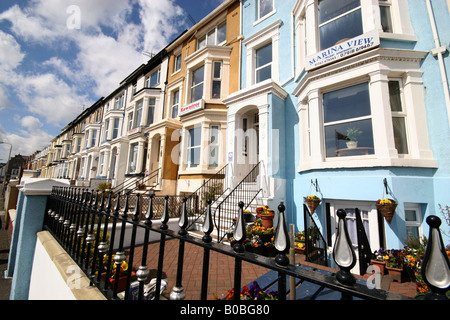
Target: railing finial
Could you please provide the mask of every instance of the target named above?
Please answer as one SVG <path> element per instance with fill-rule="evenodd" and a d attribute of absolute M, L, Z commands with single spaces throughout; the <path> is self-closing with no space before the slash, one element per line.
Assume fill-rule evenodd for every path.
<path fill-rule="evenodd" d="M 187 232 L 186 228 L 188 227 L 189 220 L 188 222 L 187 205 L 186 206 L 187 201 L 187 197 L 184 197 L 183 200 L 182 208 L 181 210 L 180 217 L 178 225 L 179 225 L 180 229 L 178 233 L 182 236 L 186 236 L 188 232 Z"/>
<path fill-rule="evenodd" d="M 333 251 L 333 256 L 336 263 L 340 269 L 336 275 L 337 280 L 342 284 L 347 285 L 353 285 L 356 281 L 355 277 L 349 271 L 355 266 L 356 262 L 356 255 L 349 236 L 345 218 L 347 214 L 345 210 L 340 209 L 336 212 L 339 218 L 338 225 L 338 232 L 337 237 Z"/>
<path fill-rule="evenodd" d="M 202 229 L 205 234 L 202 240 L 206 243 L 211 243 L 212 239 L 211 235 L 210 235 L 214 229 L 214 225 L 213 222 L 211 208 L 212 200 L 208 198 L 207 203 L 208 205 L 204 222 L 203 227 Z"/>
<path fill-rule="evenodd" d="M 285 212 L 286 208 L 282 202 L 278 207 L 279 215 L 279 219 L 278 223 L 275 237 L 274 241 L 274 245 L 277 251 L 278 251 L 278 255 L 276 256 L 275 261 L 278 265 L 285 267 L 289 265 L 289 258 L 285 255 L 289 250 L 290 246 L 290 242 L 286 222 Z"/>
<path fill-rule="evenodd" d="M 239 202 L 239 211 L 238 218 L 237 220 L 235 229 L 233 233 L 233 237 L 236 243 L 233 247 L 234 251 L 238 253 L 243 253 L 245 252 L 245 248 L 243 244 L 245 242 L 246 238 L 246 231 L 245 227 L 243 210 L 244 206 L 244 205 L 243 201 Z"/>
<path fill-rule="evenodd" d="M 432 215 L 427 218 L 426 221 L 430 228 L 428 243 L 421 269 L 422 276 L 425 282 L 431 291 L 424 297 L 428 300 L 445 300 L 449 299 L 446 294 L 450 287 L 450 263 L 447 255 L 439 228 L 441 224 L 441 220 L 439 217 Z"/>
<path fill-rule="evenodd" d="M 168 225 L 167 224 L 169 220 L 169 207 L 168 209 L 169 196 L 165 196 L 164 208 L 161 220 L 162 223 L 160 227 L 161 230 L 166 230 L 168 229 Z"/>

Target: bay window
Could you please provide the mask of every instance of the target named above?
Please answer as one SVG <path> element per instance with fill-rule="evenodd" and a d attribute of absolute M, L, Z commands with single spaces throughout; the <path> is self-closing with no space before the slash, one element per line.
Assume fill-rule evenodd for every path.
<path fill-rule="evenodd" d="M 102 140 L 107 141 L 109 138 L 109 133 L 110 119 L 106 119 L 105 121 L 104 132 L 104 139 Z"/>
<path fill-rule="evenodd" d="M 97 142 L 97 136 L 98 130 L 92 130 L 92 134 L 91 139 L 90 147 L 95 147 Z"/>
<path fill-rule="evenodd" d="M 363 34 L 363 28 L 361 8 L 361 0 L 341 0 L 337 1 L 333 0 L 319 0 L 318 9 L 320 46 L 320 50 L 328 48 L 343 40 L 353 38 L 359 35 Z"/>
<path fill-rule="evenodd" d="M 128 130 L 132 130 L 133 128 L 133 112 L 129 112 L 131 113 L 128 113 Z"/>
<path fill-rule="evenodd" d="M 158 70 L 153 73 L 148 77 L 146 78 L 145 85 L 146 88 L 153 88 L 159 84 L 160 82 L 160 74 L 161 72 L 159 68 Z"/>
<path fill-rule="evenodd" d="M 326 157 L 336 157 L 362 155 L 374 154 L 374 149 L 369 89 L 368 82 L 360 84 L 326 93 L 323 94 L 324 123 L 326 147 Z"/>
<path fill-rule="evenodd" d="M 204 66 L 201 66 L 201 67 L 192 72 L 191 94 L 191 102 L 194 102 L 203 98 L 203 94 L 204 74 Z"/>

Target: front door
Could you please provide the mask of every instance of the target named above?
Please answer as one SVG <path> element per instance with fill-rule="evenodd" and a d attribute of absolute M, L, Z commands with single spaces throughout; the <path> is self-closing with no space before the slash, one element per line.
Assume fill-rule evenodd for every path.
<path fill-rule="evenodd" d="M 238 148 L 237 153 L 239 156 L 237 158 L 237 175 L 240 181 L 245 178 L 252 169 L 258 164 L 259 160 L 259 122 L 258 111 L 250 111 L 243 116 L 241 120 L 241 129 L 240 134 L 238 134 L 236 138 L 238 139 L 237 148 Z"/>
<path fill-rule="evenodd" d="M 362 260 L 360 260 L 360 253 L 363 258 L 366 253 L 366 259 L 370 259 L 367 255 L 369 250 L 365 245 L 365 240 L 358 236 L 357 209 L 359 210 L 361 220 L 370 248 L 370 252 L 380 249 L 380 239 L 378 223 L 378 217 L 377 210 L 374 204 L 363 202 L 337 202 L 331 203 L 330 210 L 331 214 L 332 236 L 332 249 L 336 240 L 338 220 L 337 212 L 339 209 L 343 209 L 347 212 L 346 223 L 350 238 L 358 260 L 355 267 L 350 271 L 355 274 L 359 274 L 365 271 L 364 265 Z"/>

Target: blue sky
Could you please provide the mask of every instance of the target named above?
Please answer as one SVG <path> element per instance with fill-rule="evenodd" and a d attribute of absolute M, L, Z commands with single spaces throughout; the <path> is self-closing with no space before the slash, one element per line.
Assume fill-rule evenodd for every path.
<path fill-rule="evenodd" d="M 189 15 L 198 22 L 225 0 L 40 0 L 0 0 L 0 139 L 13 145 L 13 154 L 29 155 L 49 144 L 51 139 L 60 133 L 61 129 L 88 107 L 100 98 L 107 95 L 115 89 L 123 79 L 149 58 L 143 52 L 158 52 L 184 30 L 192 26 Z M 0 145 L 0 162 L 6 162 L 10 145 Z"/>

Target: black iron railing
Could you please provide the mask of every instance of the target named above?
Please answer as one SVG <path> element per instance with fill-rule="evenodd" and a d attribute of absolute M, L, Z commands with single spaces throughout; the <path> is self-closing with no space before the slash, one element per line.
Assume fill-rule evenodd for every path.
<path fill-rule="evenodd" d="M 187 198 L 187 207 L 188 215 L 195 218 L 190 223 L 186 229 L 189 229 L 196 223 L 204 217 L 206 210 L 208 200 L 211 200 L 211 203 L 213 203 L 228 189 L 226 177 L 226 171 L 229 165 L 227 164 L 209 179 L 203 183 L 204 184 Z"/>
<path fill-rule="evenodd" d="M 258 184 L 258 179 L 260 171 L 261 163 L 260 161 L 247 175 L 244 179 L 242 179 L 232 191 L 222 199 L 215 209 L 214 216 L 214 221 L 217 231 L 217 239 L 219 243 L 225 238 L 227 230 L 232 227 L 237 217 L 237 204 L 242 201 L 244 204 L 244 209 L 248 208 L 262 191 Z"/>
<path fill-rule="evenodd" d="M 286 256 L 290 246 L 285 217 L 285 208 L 282 204 L 278 207 L 280 218 L 277 228 L 274 243 L 278 255 L 273 259 L 246 252 L 244 244 L 246 237 L 243 209 L 245 205 L 240 201 L 238 218 L 234 233 L 236 242 L 231 246 L 212 242 L 211 232 L 213 231 L 211 206 L 208 207 L 203 228 L 205 234 L 202 240 L 190 237 L 186 229 L 188 225 L 188 217 L 185 197 L 177 228 L 170 230 L 168 223 L 170 218 L 169 207 L 169 197 L 165 197 L 164 207 L 159 227 L 154 226 L 153 194 L 150 199 L 147 209 L 144 213 L 141 206 L 141 196 L 137 194 L 134 212 L 129 212 L 129 195 L 125 195 L 125 201 L 122 207 L 120 198 L 113 194 L 101 195 L 84 190 L 55 187 L 48 201 L 48 208 L 45 220 L 45 229 L 49 230 L 91 280 L 91 284 L 97 286 L 108 299 L 120 299 L 118 280 L 112 285 L 108 280 L 114 273 L 119 275 L 125 259 L 131 267 L 135 262 L 134 251 L 138 242 L 143 244 L 142 256 L 136 263 L 141 265 L 135 270 L 138 286 L 137 299 L 145 299 L 149 297 L 144 290 L 149 276 L 148 259 L 157 260 L 158 264 L 151 298 L 158 300 L 162 297 L 160 291 L 163 281 L 166 242 L 172 239 L 179 242 L 176 283 L 170 295 L 170 299 L 184 299 L 185 291 L 183 285 L 185 244 L 189 243 L 203 250 L 201 286 L 201 299 L 207 299 L 209 275 L 210 255 L 213 252 L 231 257 L 234 261 L 234 299 L 240 299 L 242 262 L 246 262 L 272 270 L 278 274 L 278 299 L 283 300 L 287 297 L 286 277 L 290 276 L 300 280 L 309 282 L 340 293 L 342 299 L 356 298 L 381 300 L 390 299 L 410 299 L 400 295 L 376 289 L 370 289 L 367 285 L 355 282 L 348 270 L 354 266 L 354 261 L 349 261 L 348 249 L 352 251 L 345 222 L 345 213 L 339 212 L 339 230 L 333 257 L 341 270 L 336 274 L 324 274 L 296 265 L 289 264 L 289 260 Z M 437 223 L 433 220 L 430 236 L 431 243 L 438 244 L 427 248 L 427 253 L 422 272 L 436 297 L 445 297 L 445 290 L 438 278 L 435 282 L 427 273 L 427 264 L 436 268 L 435 259 L 439 256 L 442 243 Z M 155 256 L 149 256 L 149 235 L 156 235 L 158 239 L 159 253 Z M 127 271 L 123 299 L 127 300 L 131 298 L 132 274 Z M 449 274 L 448 260 L 440 264 L 437 277 Z M 132 238 L 127 249 L 124 240 L 126 236 Z"/>
<path fill-rule="evenodd" d="M 150 187 L 156 187 L 159 183 L 159 178 L 158 180 L 160 168 L 159 170 L 159 168 L 147 175 L 144 174 L 146 173 L 141 173 L 134 176 L 134 179 L 129 180 L 125 180 L 120 184 L 116 186 L 112 189 L 113 193 L 119 193 L 124 192 L 131 193 L 137 190 L 140 185 L 142 185 L 146 186 L 148 182 L 153 181 L 151 180 L 155 179 L 155 183 Z"/>
<path fill-rule="evenodd" d="M 306 261 L 321 265 L 326 266 L 328 265 L 327 260 L 327 244 L 323 236 L 313 218 L 307 206 L 305 204 L 303 205 L 304 209 L 305 241 L 305 247 Z"/>

